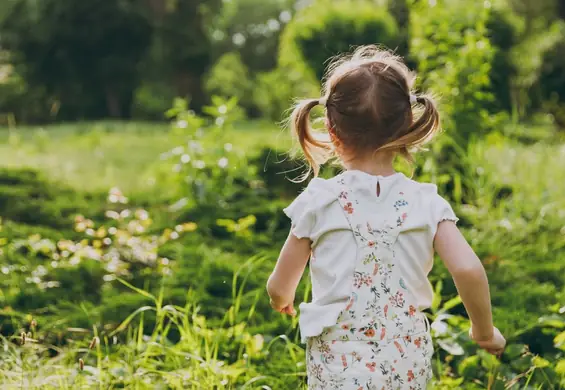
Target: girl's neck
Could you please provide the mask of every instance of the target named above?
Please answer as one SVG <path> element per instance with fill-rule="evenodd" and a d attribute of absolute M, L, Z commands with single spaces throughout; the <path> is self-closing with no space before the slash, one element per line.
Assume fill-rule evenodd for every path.
<path fill-rule="evenodd" d="M 364 172 L 374 176 L 389 176 L 395 174 L 396 172 L 393 166 L 394 157 L 395 157 L 394 153 L 382 152 L 384 153 L 378 153 L 372 154 L 368 157 L 364 158 L 344 159 L 343 164 L 347 170 L 355 170 Z"/>

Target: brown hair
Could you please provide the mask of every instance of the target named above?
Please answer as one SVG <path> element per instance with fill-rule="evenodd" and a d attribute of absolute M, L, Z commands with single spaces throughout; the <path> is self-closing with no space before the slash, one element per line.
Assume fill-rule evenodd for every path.
<path fill-rule="evenodd" d="M 412 89 L 416 78 L 399 57 L 388 51 L 371 46 L 358 48 L 352 55 L 339 58 L 333 61 L 327 72 L 323 89 L 323 97 L 318 99 L 310 99 L 299 101 L 291 115 L 291 127 L 315 175 L 319 172 L 320 165 L 327 161 L 333 154 L 331 142 L 318 139 L 312 131 L 310 123 L 310 112 L 316 106 L 321 104 L 325 106 L 328 125 L 340 143 L 346 148 L 356 153 L 374 152 L 387 150 L 399 153 L 411 162 L 413 161 L 409 149 L 421 147 L 425 143 L 439 130 L 440 118 L 433 98 L 424 94 L 414 95 Z M 413 115 L 413 108 L 419 111 L 418 115 Z"/>

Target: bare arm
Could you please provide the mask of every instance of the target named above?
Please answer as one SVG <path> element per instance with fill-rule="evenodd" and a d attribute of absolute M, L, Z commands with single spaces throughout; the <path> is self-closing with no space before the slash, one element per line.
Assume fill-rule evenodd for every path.
<path fill-rule="evenodd" d="M 439 224 L 434 243 L 435 249 L 452 276 L 460 296 L 472 322 L 473 338 L 478 342 L 492 340 L 495 330 L 493 324 L 488 280 L 482 264 L 454 223 L 450 221 L 444 221 Z"/>
<path fill-rule="evenodd" d="M 300 239 L 290 233 L 280 253 L 276 266 L 267 283 L 267 290 L 271 300 L 271 304 L 276 311 L 294 315 L 295 313 L 293 305 L 296 289 L 299 283 L 311 253 L 311 243 L 309 239 Z"/>

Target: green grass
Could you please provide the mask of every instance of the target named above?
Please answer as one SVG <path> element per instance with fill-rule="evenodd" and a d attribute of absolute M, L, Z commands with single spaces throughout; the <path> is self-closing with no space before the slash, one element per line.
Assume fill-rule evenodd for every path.
<path fill-rule="evenodd" d="M 22 127 L 10 131 L 5 128 L 0 128 L 0 166 L 12 168 L 35 168 L 45 173 L 52 179 L 83 190 L 96 191 L 106 191 L 110 188 L 117 187 L 128 193 L 149 191 L 153 185 L 155 178 L 151 168 L 159 164 L 159 155 L 183 143 L 181 139 L 171 134 L 169 125 L 165 123 L 138 123 L 100 122 L 38 127 Z M 283 150 L 290 145 L 289 136 L 275 125 L 267 122 L 242 123 L 237 129 L 238 135 L 234 140 L 235 146 L 248 150 L 256 150 L 262 146 L 276 147 Z M 212 138 L 205 142 L 215 142 Z"/>
<path fill-rule="evenodd" d="M 232 207 L 195 208 L 183 213 L 169 213 L 158 195 L 166 190 L 148 180 L 164 172 L 159 155 L 183 143 L 163 124 L 105 122 L 16 129 L 16 135 L 0 129 L 0 168 L 38 168 L 47 180 L 14 169 L 1 172 L 6 210 L 1 215 L 25 216 L 27 222 L 0 224 L 0 258 L 9 268 L 2 284 L 0 299 L 3 333 L 18 336 L 1 341 L 5 351 L 0 356 L 0 383 L 7 388 L 75 389 L 114 388 L 148 389 L 163 388 L 256 389 L 303 388 L 304 349 L 296 343 L 296 322 L 279 317 L 270 310 L 263 286 L 289 226 L 279 210 L 287 197 L 298 190 L 282 178 L 272 193 L 244 190 L 242 202 Z M 544 137 L 526 141 L 492 135 L 472 145 L 467 156 L 479 175 L 469 175 L 478 194 L 475 205 L 453 204 L 461 218 L 462 230 L 485 263 L 491 281 L 496 322 L 511 338 L 511 347 L 501 366 L 476 351 L 465 335 L 468 322 L 460 316 L 464 309 L 452 299 L 456 293 L 444 268 L 438 265 L 432 276 L 434 283 L 444 284 L 432 316 L 440 315 L 442 299 L 452 313 L 447 338 L 465 346 L 465 355 L 452 357 L 438 347 L 434 388 L 501 388 L 517 374 L 525 374 L 519 389 L 528 381 L 536 388 L 550 384 L 557 389 L 562 378 L 555 371 L 562 353 L 553 347 L 553 337 L 565 327 L 560 309 L 565 301 L 565 168 L 565 142 L 543 128 Z M 137 207 L 105 204 L 103 199 L 88 196 L 89 192 L 104 192 L 116 185 L 134 198 L 142 196 L 153 221 L 140 239 L 111 244 L 103 253 L 133 253 L 133 262 L 120 264 L 132 272 L 124 277 L 136 288 L 102 280 L 104 262 L 85 259 L 75 267 L 62 261 L 55 268 L 50 261 L 63 253 L 55 244 L 62 237 L 94 246 L 95 238 L 72 230 L 69 213 L 77 211 L 96 219 L 94 228 L 115 226 L 128 238 L 129 221 L 116 222 L 102 218 L 104 207 Z M 290 136 L 271 123 L 254 122 L 241 124 L 227 138 L 251 157 L 265 147 L 286 151 L 291 145 Z M 193 219 L 200 228 L 178 241 L 158 245 L 158 255 L 170 259 L 171 274 L 163 277 L 162 268 L 138 267 L 134 259 L 162 234 L 162 230 Z M 260 221 L 249 230 L 250 235 L 233 235 L 215 225 L 216 218 L 238 218 L 253 212 Z M 43 290 L 25 279 L 42 265 L 63 287 Z M 548 365 L 521 351 L 525 343 L 548 360 Z M 52 242 L 33 236 L 55 226 L 57 234 L 45 234 Z M 25 346 L 16 346 L 22 332 L 32 332 Z M 101 338 L 94 351 L 87 348 L 92 336 Z M 39 329 L 31 329 L 30 314 L 38 317 Z M 302 298 L 307 290 L 303 283 L 298 295 Z M 204 143 L 216 143 L 216 139 L 205 137 Z M 80 371 L 79 358 L 84 360 L 84 369 Z M 41 231 L 34 223 L 41 217 Z M 72 190 L 60 188 L 61 181 Z M 21 184 L 12 176 L 20 174 Z"/>

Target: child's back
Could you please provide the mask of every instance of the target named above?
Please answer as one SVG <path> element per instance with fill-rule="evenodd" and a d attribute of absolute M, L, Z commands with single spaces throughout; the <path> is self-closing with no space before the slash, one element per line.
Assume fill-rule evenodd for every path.
<path fill-rule="evenodd" d="M 434 185 L 418 183 L 394 171 L 392 163 L 397 153 L 409 157 L 408 148 L 421 145 L 438 130 L 439 117 L 432 99 L 410 95 L 412 81 L 406 68 L 398 59 L 386 53 L 364 50 L 351 60 L 338 63 L 330 73 L 325 98 L 303 102 L 293 113 L 293 124 L 306 156 L 317 174 L 318 166 L 333 150 L 348 170 L 329 180 L 313 179 L 307 188 L 285 211 L 292 221 L 292 230 L 268 285 L 273 307 L 282 313 L 292 314 L 295 289 L 309 257 L 313 301 L 301 305 L 300 329 L 303 341 L 307 342 L 307 363 L 309 389 L 425 389 L 432 375 L 431 360 L 433 350 L 428 321 L 423 311 L 431 306 L 433 292 L 427 276 L 433 266 L 434 247 L 452 274 L 474 325 L 474 336 L 484 348 L 498 354 L 504 345 L 504 339 L 492 325 L 487 281 L 482 266 L 455 226 L 457 219 L 449 204 L 439 196 Z M 330 146 L 314 139 L 308 125 L 308 111 L 319 102 L 326 107 L 326 124 L 332 141 Z M 415 120 L 411 110 L 414 104 L 422 105 L 422 114 Z"/>
<path fill-rule="evenodd" d="M 354 383 L 359 386 L 374 383 L 376 374 L 392 377 L 393 370 L 406 383 L 425 385 L 429 378 L 432 347 L 427 320 L 420 310 L 430 307 L 433 293 L 427 276 L 433 265 L 433 239 L 439 222 L 445 220 L 457 221 L 448 203 L 437 194 L 435 186 L 417 183 L 398 173 L 386 177 L 370 175 L 361 171 L 350 170 L 330 180 L 314 179 L 308 187 L 286 211 L 294 225 L 293 234 L 299 238 L 308 238 L 312 243 L 312 259 L 310 267 L 313 291 L 312 303 L 301 305 L 300 327 L 304 341 L 309 340 L 308 368 L 311 375 L 311 387 L 329 388 L 335 384 L 326 382 Z M 348 343 L 351 341 L 363 341 L 366 343 Z M 407 360 L 404 355 L 415 355 Z"/>

